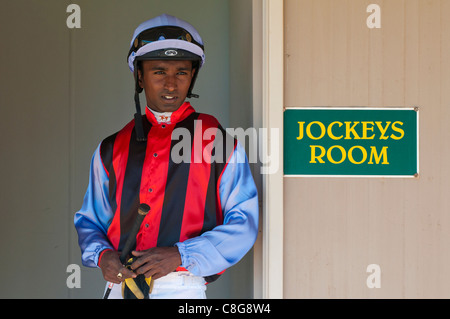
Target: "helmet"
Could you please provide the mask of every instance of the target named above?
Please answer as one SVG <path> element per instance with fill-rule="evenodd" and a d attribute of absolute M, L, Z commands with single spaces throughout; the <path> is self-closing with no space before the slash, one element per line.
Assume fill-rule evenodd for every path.
<path fill-rule="evenodd" d="M 137 136 L 138 140 L 145 141 L 142 126 L 141 118 L 139 95 L 143 90 L 138 83 L 138 65 L 139 61 L 150 60 L 189 60 L 193 61 L 196 71 L 192 79 L 190 87 L 188 91 L 187 98 L 199 96 L 191 93 L 196 80 L 199 70 L 205 62 L 205 57 L 203 41 L 196 29 L 187 22 L 170 15 L 164 14 L 144 22 L 138 26 L 133 35 L 127 59 L 129 68 L 133 72 L 135 80 L 135 101 L 137 113 L 135 115 Z"/>

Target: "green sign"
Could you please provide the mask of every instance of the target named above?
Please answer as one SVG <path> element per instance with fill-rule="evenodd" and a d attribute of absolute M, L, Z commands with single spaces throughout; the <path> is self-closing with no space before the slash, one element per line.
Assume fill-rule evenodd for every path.
<path fill-rule="evenodd" d="M 284 112 L 284 175 L 289 176 L 347 176 L 382 177 L 414 177 L 418 175 L 418 108 L 319 108 L 287 108 Z"/>

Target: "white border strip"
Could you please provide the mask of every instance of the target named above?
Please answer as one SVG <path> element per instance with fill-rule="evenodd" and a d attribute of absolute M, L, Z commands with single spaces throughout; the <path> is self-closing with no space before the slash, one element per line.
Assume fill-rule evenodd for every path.
<path fill-rule="evenodd" d="M 316 178 L 333 178 L 337 177 L 342 178 L 394 178 L 415 178 L 419 176 L 411 175 L 284 175 L 284 177 L 288 178 L 295 177 Z"/>
<path fill-rule="evenodd" d="M 325 110 L 407 110 L 412 111 L 410 110 L 414 110 L 418 107 L 407 107 L 403 108 L 399 107 L 363 107 L 359 106 L 351 107 L 347 106 L 343 107 L 325 107 L 322 106 L 318 107 L 285 107 L 284 110 L 299 109 L 304 109 Z"/>
<path fill-rule="evenodd" d="M 297 177 L 312 178 L 394 178 L 410 178 L 412 179 L 420 177 L 420 167 L 419 163 L 420 159 L 420 151 L 419 144 L 420 136 L 419 132 L 420 122 L 419 123 L 420 107 L 403 107 L 405 108 L 397 107 L 359 107 L 351 107 L 345 106 L 347 107 L 285 107 L 283 111 L 295 109 L 314 110 L 389 110 L 412 111 L 416 111 L 417 117 L 416 116 L 417 121 L 416 125 L 417 129 L 417 135 L 416 139 L 417 147 L 417 173 L 414 175 L 317 175 L 301 174 L 295 175 L 287 174 L 283 174 L 284 177 L 289 178 Z"/>
<path fill-rule="evenodd" d="M 283 134 L 280 134 L 276 143 L 271 142 L 271 128 L 277 128 L 283 131 L 284 81 L 284 38 L 283 1 L 277 0 L 263 0 L 263 53 L 262 78 L 263 94 L 262 98 L 263 109 L 262 118 L 263 126 L 269 130 L 264 142 L 264 147 L 268 148 L 271 144 L 279 147 L 280 163 L 283 163 Z M 284 184 L 282 164 L 277 173 L 263 175 L 263 219 L 262 242 L 263 248 L 262 273 L 263 277 L 262 294 L 263 298 L 276 299 L 283 299 L 283 280 L 284 238 L 283 185 Z M 265 154 L 275 154 L 270 150 L 265 150 Z"/>

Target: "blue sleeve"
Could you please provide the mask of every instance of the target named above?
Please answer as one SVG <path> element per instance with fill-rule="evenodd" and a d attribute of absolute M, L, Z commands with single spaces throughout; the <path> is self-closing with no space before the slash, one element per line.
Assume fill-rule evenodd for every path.
<path fill-rule="evenodd" d="M 96 150 L 92 158 L 90 169 L 89 184 L 83 202 L 81 209 L 75 213 L 74 222 L 78 235 L 78 240 L 82 255 L 82 262 L 84 266 L 91 267 L 97 267 L 100 253 L 106 249 L 114 249 L 107 237 L 107 230 L 112 220 L 114 215 L 110 206 L 108 198 L 109 190 L 109 178 L 103 166 L 100 155 L 100 145 Z"/>
<path fill-rule="evenodd" d="M 176 244 L 180 252 L 183 267 L 198 276 L 207 276 L 219 273 L 237 263 L 251 248 L 255 242 L 258 232 L 258 220 L 259 214 L 257 189 L 252 176 L 245 151 L 239 142 L 222 176 L 219 187 L 219 192 L 224 218 L 223 225 L 216 226 L 213 230 L 206 232 L 199 236 Z"/>

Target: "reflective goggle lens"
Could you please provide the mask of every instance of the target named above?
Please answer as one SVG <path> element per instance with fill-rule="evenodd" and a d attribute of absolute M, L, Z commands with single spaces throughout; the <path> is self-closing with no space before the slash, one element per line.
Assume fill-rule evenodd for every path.
<path fill-rule="evenodd" d="M 202 48 L 204 47 L 194 40 L 191 34 L 184 29 L 179 27 L 167 26 L 162 26 L 164 27 L 159 27 L 146 30 L 139 34 L 135 40 L 134 45 L 131 51 L 135 52 L 144 45 L 157 41 L 169 39 L 176 39 L 185 41 L 193 43 L 197 45 Z"/>

